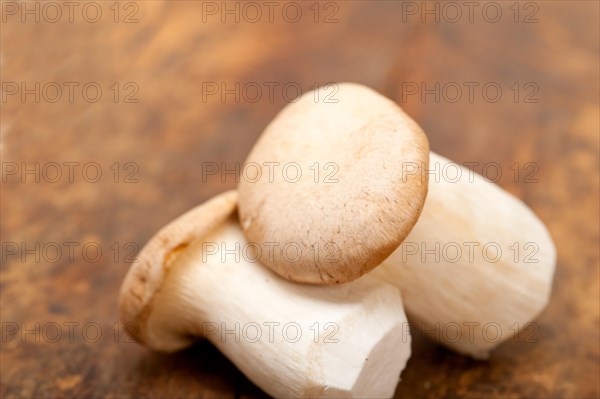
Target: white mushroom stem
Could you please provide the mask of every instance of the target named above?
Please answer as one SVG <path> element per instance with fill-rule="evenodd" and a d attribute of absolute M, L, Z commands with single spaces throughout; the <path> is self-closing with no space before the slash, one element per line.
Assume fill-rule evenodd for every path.
<path fill-rule="evenodd" d="M 276 397 L 392 397 L 410 353 L 410 338 L 398 288 L 368 276 L 351 283 L 339 286 L 307 286 L 288 282 L 254 261 L 236 219 L 229 219 L 225 224 L 217 227 L 211 234 L 179 251 L 172 263 L 159 292 L 155 296 L 147 324 L 146 344 L 157 350 L 170 351 L 185 347 L 199 337 L 206 337 L 251 380 L 269 394 Z"/>
<path fill-rule="evenodd" d="M 454 349 L 477 358 L 485 358 L 496 345 L 509 338 L 519 338 L 518 331 L 522 329 L 541 312 L 549 300 L 556 259 L 555 247 L 544 225 L 527 206 L 510 194 L 471 171 L 431 152 L 430 169 L 437 168 L 437 175 L 429 175 L 429 192 L 420 218 L 402 245 L 372 273 L 400 287 L 409 319 L 424 330 L 426 334 Z M 460 178 L 455 182 L 456 170 L 460 171 Z M 441 170 L 448 171 L 445 177 Z"/>

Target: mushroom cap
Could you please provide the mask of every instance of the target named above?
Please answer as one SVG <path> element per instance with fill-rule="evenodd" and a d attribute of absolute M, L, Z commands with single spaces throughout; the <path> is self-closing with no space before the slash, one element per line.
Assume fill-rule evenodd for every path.
<path fill-rule="evenodd" d="M 119 300 L 120 318 L 127 333 L 140 342 L 153 346 L 147 333 L 147 320 L 152 310 L 154 297 L 159 292 L 172 263 L 180 251 L 184 250 L 189 244 L 207 235 L 228 218 L 235 210 L 237 203 L 237 191 L 227 191 L 192 209 L 171 222 L 154 235 L 139 253 L 137 260 L 130 268 L 121 287 Z"/>
<path fill-rule="evenodd" d="M 292 281 L 319 284 L 332 284 L 352 281 L 378 265 L 395 250 L 412 229 L 422 209 L 428 186 L 427 174 L 421 172 L 428 167 L 429 153 L 428 139 L 420 127 L 393 102 L 370 89 L 359 84 L 341 83 L 323 87 L 307 93 L 295 102 L 286 106 L 267 127 L 247 158 L 238 187 L 240 221 L 247 240 L 262 248 L 258 256 L 262 263 L 283 277 Z"/>

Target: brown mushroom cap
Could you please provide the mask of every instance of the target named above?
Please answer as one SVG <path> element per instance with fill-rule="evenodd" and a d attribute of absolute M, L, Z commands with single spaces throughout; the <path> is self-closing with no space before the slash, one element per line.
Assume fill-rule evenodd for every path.
<path fill-rule="evenodd" d="M 229 191 L 221 194 L 182 215 L 164 227 L 155 235 L 149 241 L 138 255 L 137 262 L 133 263 L 122 285 L 119 299 L 120 317 L 127 332 L 137 340 L 155 347 L 147 334 L 147 319 L 152 309 L 152 304 L 155 294 L 159 291 L 172 263 L 178 253 L 194 241 L 200 239 L 212 231 L 233 213 L 237 204 L 237 191 Z"/>
<path fill-rule="evenodd" d="M 420 213 L 427 193 L 427 174 L 421 171 L 428 166 L 429 150 L 427 138 L 418 125 L 393 102 L 368 88 L 357 84 L 341 83 L 306 93 L 297 101 L 284 108 L 265 130 L 247 158 L 238 189 L 240 221 L 248 242 L 258 244 L 260 251 L 258 255 L 262 263 L 286 279 L 304 283 L 327 284 L 350 282 L 380 264 L 408 236 Z"/>

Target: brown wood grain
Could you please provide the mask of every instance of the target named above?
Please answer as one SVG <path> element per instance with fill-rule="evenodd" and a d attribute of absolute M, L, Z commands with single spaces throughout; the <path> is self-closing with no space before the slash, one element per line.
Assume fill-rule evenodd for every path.
<path fill-rule="evenodd" d="M 202 179 L 201 162 L 242 162 L 257 137 L 286 101 L 278 90 L 272 102 L 265 93 L 257 102 L 231 97 L 202 99 L 202 83 L 292 82 L 306 91 L 315 84 L 349 80 L 366 84 L 398 101 L 424 128 L 434 151 L 460 162 L 498 163 L 503 172 L 497 183 L 527 203 L 546 223 L 557 245 L 558 261 L 551 302 L 536 322 L 535 343 L 509 341 L 501 345 L 487 362 L 475 361 L 444 349 L 419 334 L 414 338 L 412 355 L 395 396 L 428 398 L 535 397 L 599 397 L 599 153 L 599 7 L 597 1 L 535 1 L 537 22 L 523 23 L 526 3 L 520 3 L 519 22 L 515 23 L 509 2 L 497 2 L 505 16 L 493 24 L 476 12 L 474 21 L 434 21 L 407 14 L 406 5 L 392 1 L 338 1 L 337 22 L 324 23 L 325 2 L 316 24 L 307 2 L 300 3 L 306 16 L 297 23 L 286 22 L 277 12 L 273 24 L 265 17 L 255 23 L 209 16 L 204 23 L 202 1 L 137 1 L 136 23 L 123 23 L 126 3 L 121 3 L 120 21 L 115 24 L 109 2 L 98 2 L 104 14 L 98 23 L 87 22 L 76 12 L 74 22 L 36 22 L 29 16 L 25 23 L 2 2 L 1 46 L 1 83 L 40 82 L 98 82 L 104 94 L 96 103 L 86 101 L 78 90 L 72 103 L 63 97 L 57 103 L 16 95 L 1 100 L 1 131 L 3 178 L 1 189 L 1 236 L 3 255 L 0 280 L 2 339 L 0 354 L 0 395 L 7 398 L 53 397 L 250 398 L 266 396 L 206 341 L 174 355 L 155 354 L 128 340 L 116 325 L 118 289 L 127 270 L 127 242 L 141 246 L 159 228 L 179 214 L 236 184 L 233 177 Z M 56 183 L 6 174 L 5 165 L 45 166 L 52 162 L 98 163 L 104 175 L 94 184 L 76 174 L 72 183 L 65 176 Z M 407 94 L 407 88 L 422 84 L 458 82 L 496 83 L 504 90 L 497 103 L 484 99 L 478 89 L 472 102 L 464 95 L 458 102 Z M 39 254 L 53 242 L 64 248 L 69 241 L 81 244 L 71 260 L 66 253 L 52 262 L 53 253 Z M 104 253 L 96 262 L 80 250 L 85 243 L 97 243 Z M 123 103 L 127 81 L 138 86 L 137 103 Z M 34 252 L 9 254 L 5 243 L 23 244 Z M 135 183 L 124 182 L 127 162 L 136 164 Z M 536 164 L 535 183 L 524 179 L 524 164 Z M 117 103 L 109 86 L 117 81 L 122 86 Z M 525 103 L 528 81 L 539 91 Z M 117 161 L 121 169 L 117 183 L 110 167 Z M 510 167 L 518 161 L 522 174 L 516 180 Z M 515 102 L 512 86 L 516 81 L 521 91 Z M 115 261 L 113 244 L 117 243 L 121 251 Z M 55 339 L 57 324 L 63 335 Z"/>

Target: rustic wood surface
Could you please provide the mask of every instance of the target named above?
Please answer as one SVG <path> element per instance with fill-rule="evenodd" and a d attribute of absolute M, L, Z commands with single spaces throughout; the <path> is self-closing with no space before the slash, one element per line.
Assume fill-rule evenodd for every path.
<path fill-rule="evenodd" d="M 513 2 L 496 2 L 503 15 L 497 23 L 483 19 L 481 2 L 470 20 L 465 5 L 458 21 L 452 9 L 441 10 L 440 22 L 414 15 L 404 3 L 391 1 L 320 3 L 316 23 L 313 2 L 300 3 L 304 14 L 297 24 L 285 20 L 277 7 L 271 24 L 265 11 L 257 23 L 248 9 L 237 24 L 234 16 L 210 15 L 202 2 L 189 1 L 120 3 L 116 23 L 114 2 L 96 2 L 102 12 L 99 22 L 91 23 L 82 16 L 83 2 L 74 11 L 72 24 L 65 5 L 61 21 L 52 22 L 56 11 L 40 9 L 40 22 L 3 0 L 0 39 L 2 89 L 1 134 L 2 157 L 1 218 L 2 263 L 0 280 L 2 329 L 0 395 L 7 398 L 56 397 L 258 398 L 266 396 L 207 342 L 173 355 L 156 354 L 130 341 L 116 325 L 118 288 L 128 268 L 127 255 L 144 244 L 157 229 L 184 211 L 235 185 L 235 178 L 214 176 L 202 183 L 201 162 L 241 162 L 264 127 L 287 102 L 279 88 L 271 101 L 266 90 L 257 102 L 248 101 L 251 93 L 236 101 L 233 95 L 202 97 L 203 82 L 234 83 L 292 82 L 307 90 L 317 84 L 339 81 L 363 82 L 399 102 L 427 131 L 432 149 L 459 162 L 499 163 L 503 172 L 497 183 L 526 202 L 547 225 L 559 249 L 552 301 L 536 322 L 535 343 L 509 341 L 500 346 L 489 361 L 475 361 L 451 352 L 420 335 L 414 338 L 413 352 L 395 396 L 427 398 L 537 397 L 591 398 L 599 396 L 599 112 L 599 4 L 595 1 L 517 2 L 518 16 Z M 479 82 L 472 102 L 465 91 L 459 101 L 453 102 L 454 92 L 441 93 L 441 97 L 412 95 L 407 91 L 421 84 Z M 39 103 L 33 95 L 8 95 L 16 85 L 41 83 Z M 82 177 L 82 167 L 93 162 L 103 171 L 101 180 L 93 184 Z M 480 89 L 491 81 L 503 88 L 500 100 L 494 103 Z M 93 103 L 93 86 L 83 98 L 81 87 L 92 81 L 102 88 L 102 99 Z M 51 162 L 62 164 L 63 176 L 54 183 Z M 62 97 L 54 103 L 55 91 L 47 82 L 58 82 L 63 88 Z M 528 161 L 536 164 L 535 183 L 526 178 Z M 71 102 L 64 82 L 78 82 Z M 78 162 L 71 182 L 64 162 Z M 21 177 L 21 168 L 33 169 L 39 163 L 39 183 L 34 172 Z M 79 243 L 70 259 L 67 247 L 70 242 Z M 511 165 L 517 162 L 522 173 L 515 179 Z M 94 10 L 86 9 L 85 18 L 94 19 Z M 102 256 L 95 261 L 95 247 L 102 248 Z M 64 250 L 56 261 L 56 245 Z"/>

